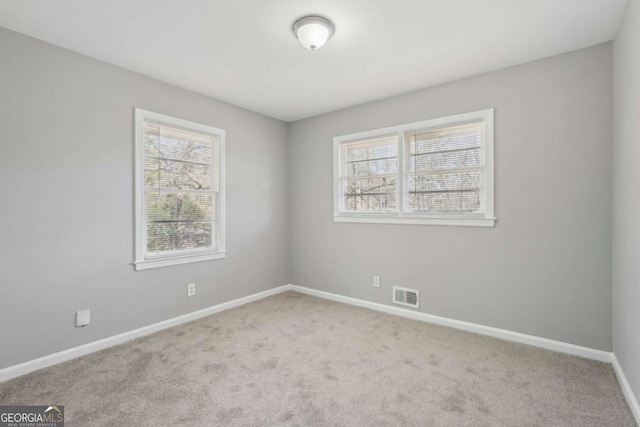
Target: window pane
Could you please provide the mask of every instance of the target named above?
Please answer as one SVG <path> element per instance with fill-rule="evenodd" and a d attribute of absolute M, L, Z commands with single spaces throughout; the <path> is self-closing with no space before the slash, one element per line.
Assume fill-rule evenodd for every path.
<path fill-rule="evenodd" d="M 213 220 L 214 211 L 213 198 L 211 193 L 195 194 L 165 193 L 156 192 L 152 190 L 147 191 L 146 204 L 148 222 L 161 221 L 190 220 Z"/>
<path fill-rule="evenodd" d="M 471 190 L 461 190 L 463 191 L 438 193 L 409 193 L 409 204 L 412 209 L 421 211 L 442 212 L 452 213 L 457 212 L 473 212 L 479 210 L 480 206 L 480 198 L 479 191 Z"/>
<path fill-rule="evenodd" d="M 408 169 L 413 172 L 422 172 L 438 170 L 459 169 L 479 167 L 481 163 L 481 146 L 483 123 L 467 123 L 467 124 L 409 132 L 404 135 L 408 145 L 409 160 Z"/>
<path fill-rule="evenodd" d="M 348 162 L 346 166 L 348 170 L 346 176 L 368 176 L 373 175 L 396 174 L 398 169 L 398 161 L 397 157 L 388 159 L 360 160 Z"/>
<path fill-rule="evenodd" d="M 358 142 L 346 145 L 348 154 L 347 161 L 350 162 L 360 160 L 385 158 L 397 156 L 397 137 L 393 137 L 367 142 Z"/>
<path fill-rule="evenodd" d="M 466 212 L 477 211 L 480 207 L 479 191 L 480 181 L 480 171 L 475 171 L 444 174 L 424 174 L 412 175 L 408 177 L 409 209 L 413 211 L 450 212 Z"/>
<path fill-rule="evenodd" d="M 160 176 L 159 161 L 157 157 L 145 157 L 145 168 L 144 173 L 145 187 L 159 187 Z"/>
<path fill-rule="evenodd" d="M 213 154 L 212 146 L 218 141 L 216 136 L 186 130 L 166 125 L 147 122 L 145 122 L 145 156 L 154 156 L 164 158 L 182 160 L 208 164 L 212 164 Z"/>
<path fill-rule="evenodd" d="M 458 151 L 434 153 L 430 153 L 412 154 L 409 161 L 409 165 L 410 171 L 415 171 L 419 172 L 441 170 L 480 167 L 480 148 L 473 149 L 466 149 L 462 151 Z"/>
<path fill-rule="evenodd" d="M 347 211 L 393 211 L 397 209 L 396 194 L 396 188 L 397 180 L 393 177 L 373 177 L 371 178 L 343 179 L 343 185 L 344 209 Z"/>
<path fill-rule="evenodd" d="M 214 241 L 213 228 L 210 222 L 203 223 L 185 222 L 174 222 L 170 223 L 150 223 L 147 227 L 147 251 L 154 253 L 177 250 L 191 249 L 207 247 L 212 247 Z"/>
<path fill-rule="evenodd" d="M 213 195 L 206 191 L 212 189 L 213 178 L 210 171 L 217 137 L 171 126 L 149 122 L 145 124 L 145 184 L 148 188 L 146 196 L 148 251 L 156 252 L 213 246 L 212 222 L 215 214 Z M 185 194 L 176 192 L 154 191 L 154 188 L 188 190 L 203 190 L 202 194 L 196 193 Z"/>
<path fill-rule="evenodd" d="M 343 194 L 343 210 L 348 211 L 367 211 L 384 212 L 397 210 L 396 190 L 397 180 L 397 175 L 399 171 L 398 146 L 398 139 L 397 135 L 393 135 L 364 141 L 360 141 L 342 144 L 341 155 L 342 160 L 341 169 L 341 190 Z"/>
<path fill-rule="evenodd" d="M 459 190 L 478 189 L 480 185 L 480 171 L 470 171 L 468 172 L 461 172 L 441 174 L 413 174 L 408 177 L 408 192 L 440 192 L 450 190 Z"/>
<path fill-rule="evenodd" d="M 482 123 L 473 123 L 464 125 L 410 132 L 405 135 L 410 144 L 411 154 L 420 153 L 437 152 L 441 151 L 480 147 L 481 143 L 482 127 Z"/>
<path fill-rule="evenodd" d="M 207 165 L 173 160 L 165 160 L 152 157 L 147 157 L 145 161 L 145 184 L 147 187 L 203 190 L 210 190 L 212 186 L 211 166 Z"/>
<path fill-rule="evenodd" d="M 151 157 L 156 158 L 160 156 L 157 131 L 157 126 L 156 129 L 156 133 L 151 134 L 147 132 L 146 126 L 145 124 L 144 145 L 144 150 L 145 158 Z"/>
<path fill-rule="evenodd" d="M 343 177 L 350 176 L 363 176 L 393 174 L 398 173 L 398 138 L 395 136 L 374 140 L 344 144 L 342 147 L 342 156 L 343 162 L 341 166 L 341 173 Z"/>
<path fill-rule="evenodd" d="M 480 207 L 480 186 L 481 172 L 478 170 L 481 166 L 482 123 L 468 123 L 462 125 L 408 132 L 405 136 L 408 148 L 408 167 L 409 173 L 407 180 L 408 209 L 412 211 L 459 213 L 478 211 Z M 448 173 L 428 173 L 454 169 L 471 169 L 473 170 Z"/>

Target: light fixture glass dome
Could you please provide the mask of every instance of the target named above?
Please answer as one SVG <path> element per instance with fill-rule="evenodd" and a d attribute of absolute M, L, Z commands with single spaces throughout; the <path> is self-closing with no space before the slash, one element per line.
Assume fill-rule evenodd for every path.
<path fill-rule="evenodd" d="M 317 16 L 309 16 L 300 19 L 294 23 L 293 30 L 300 43 L 306 48 L 310 50 L 316 50 L 322 47 L 333 34 L 334 30 L 333 24 L 325 18 Z"/>

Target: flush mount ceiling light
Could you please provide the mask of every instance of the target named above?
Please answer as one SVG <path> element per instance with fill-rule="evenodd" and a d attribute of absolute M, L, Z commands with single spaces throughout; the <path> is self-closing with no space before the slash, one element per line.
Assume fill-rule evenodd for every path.
<path fill-rule="evenodd" d="M 296 21 L 293 26 L 293 31 L 299 41 L 306 49 L 315 50 L 321 48 L 334 33 L 334 26 L 328 19 L 318 16 L 307 16 Z"/>

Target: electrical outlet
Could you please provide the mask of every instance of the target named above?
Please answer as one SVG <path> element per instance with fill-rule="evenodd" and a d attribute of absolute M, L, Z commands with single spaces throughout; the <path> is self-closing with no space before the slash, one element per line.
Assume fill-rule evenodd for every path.
<path fill-rule="evenodd" d="M 194 296 L 196 293 L 196 287 L 195 283 L 192 283 L 187 285 L 187 294 L 190 298 L 190 296 Z"/>
<path fill-rule="evenodd" d="M 379 288 L 381 286 L 380 277 L 381 276 L 373 276 L 373 287 Z"/>
<path fill-rule="evenodd" d="M 80 327 L 85 326 L 90 324 L 90 310 L 81 310 L 76 312 L 76 327 Z"/>

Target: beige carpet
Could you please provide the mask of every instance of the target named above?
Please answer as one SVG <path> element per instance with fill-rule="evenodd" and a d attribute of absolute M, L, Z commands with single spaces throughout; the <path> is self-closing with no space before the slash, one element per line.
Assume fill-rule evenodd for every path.
<path fill-rule="evenodd" d="M 267 425 L 336 426 L 635 426 L 610 365 L 314 298 L 289 292 L 218 314 L 0 384 L 0 404 L 64 404 L 68 426 L 262 426 Z"/>

